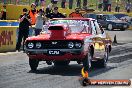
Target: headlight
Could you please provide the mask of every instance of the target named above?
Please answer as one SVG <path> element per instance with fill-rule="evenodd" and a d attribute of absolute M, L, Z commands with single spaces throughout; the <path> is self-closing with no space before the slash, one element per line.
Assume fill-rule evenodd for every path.
<path fill-rule="evenodd" d="M 41 46 L 42 46 L 40 42 L 37 42 L 36 44 L 36 48 L 41 48 Z"/>
<path fill-rule="evenodd" d="M 28 42 L 28 48 L 30 48 L 30 49 L 34 47 L 34 45 L 31 41 L 29 44 Z"/>
<path fill-rule="evenodd" d="M 75 46 L 77 48 L 81 48 L 82 44 L 81 43 L 77 43 L 76 41 Z"/>
<path fill-rule="evenodd" d="M 127 25 L 124 25 L 124 28 L 127 28 Z"/>
<path fill-rule="evenodd" d="M 74 43 L 73 42 L 69 42 L 68 44 L 68 48 L 73 48 L 74 47 Z"/>

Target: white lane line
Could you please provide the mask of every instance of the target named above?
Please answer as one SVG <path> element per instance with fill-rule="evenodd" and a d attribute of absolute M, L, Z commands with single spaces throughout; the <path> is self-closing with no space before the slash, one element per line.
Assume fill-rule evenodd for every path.
<path fill-rule="evenodd" d="M 127 52 L 127 53 L 115 55 L 114 56 L 110 56 L 110 58 L 108 59 L 119 57 L 123 56 L 130 55 L 132 54 L 132 52 Z"/>
<path fill-rule="evenodd" d="M 115 46 L 113 44 L 112 48 L 123 47 L 127 46 L 130 47 L 131 47 L 132 43 L 128 43 L 124 44 Z"/>

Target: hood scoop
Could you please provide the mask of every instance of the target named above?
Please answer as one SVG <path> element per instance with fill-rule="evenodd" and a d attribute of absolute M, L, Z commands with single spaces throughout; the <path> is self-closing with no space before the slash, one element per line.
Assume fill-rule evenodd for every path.
<path fill-rule="evenodd" d="M 54 40 L 59 39 L 57 40 L 61 39 L 65 39 L 65 31 L 63 27 L 64 26 L 51 26 L 47 29 L 50 31 L 50 39 Z"/>

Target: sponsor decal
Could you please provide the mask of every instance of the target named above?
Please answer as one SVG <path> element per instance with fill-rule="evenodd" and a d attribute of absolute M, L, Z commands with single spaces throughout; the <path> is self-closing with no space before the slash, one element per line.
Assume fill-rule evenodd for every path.
<path fill-rule="evenodd" d="M 131 80 L 125 79 L 90 79 L 88 73 L 88 71 L 84 71 L 84 68 L 82 68 L 81 72 L 82 76 L 79 78 L 79 82 L 80 82 L 82 86 L 86 86 L 91 85 L 89 86 L 93 85 L 97 85 L 110 86 L 130 86 L 131 84 Z"/>
<path fill-rule="evenodd" d="M 2 47 L 2 45 L 13 45 L 13 40 L 11 38 L 13 35 L 13 31 L 9 30 L 4 30 L 0 32 L 0 47 Z"/>

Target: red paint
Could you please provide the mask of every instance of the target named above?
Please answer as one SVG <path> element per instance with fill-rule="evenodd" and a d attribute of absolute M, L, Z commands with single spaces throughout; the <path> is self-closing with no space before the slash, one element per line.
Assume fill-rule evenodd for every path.
<path fill-rule="evenodd" d="M 50 40 L 48 41 L 57 40 L 64 40 L 62 41 L 68 40 L 72 41 L 77 40 L 84 42 L 86 38 L 91 36 L 93 34 L 87 33 L 81 33 L 83 32 L 77 33 L 72 33 L 71 29 L 68 27 L 64 25 L 60 24 L 56 24 L 54 25 L 49 25 L 49 30 L 48 28 L 49 33 L 45 34 L 41 34 L 41 35 L 29 37 L 25 40 L 28 41 L 43 41 Z M 88 43 L 85 42 L 85 44 L 82 44 L 84 48 L 80 51 L 80 54 L 74 54 L 71 52 L 64 51 L 65 53 L 66 54 L 57 56 L 52 56 L 45 54 L 40 54 L 39 52 L 35 54 L 30 53 L 30 50 L 29 53 L 27 53 L 30 59 L 37 59 L 45 61 L 46 61 L 50 60 L 48 61 L 61 60 L 68 60 L 72 61 L 83 60 L 87 54 L 88 50 Z M 92 19 L 89 18 L 56 18 L 52 20 L 60 19 L 62 19 L 67 20 L 65 19 L 78 20 L 84 20 L 88 21 Z M 55 26 L 59 26 L 58 28 Z"/>
<path fill-rule="evenodd" d="M 37 59 L 44 60 L 49 61 L 47 60 L 51 61 L 58 60 L 56 61 L 68 60 L 72 61 L 73 60 L 82 60 L 84 57 L 85 59 L 86 53 L 82 52 L 82 53 L 78 55 L 74 55 L 70 53 L 66 53 L 65 55 L 59 56 L 49 56 L 45 54 L 41 54 L 31 55 L 27 55 L 32 59 Z M 64 57 L 65 57 L 65 58 L 64 59 Z"/>

